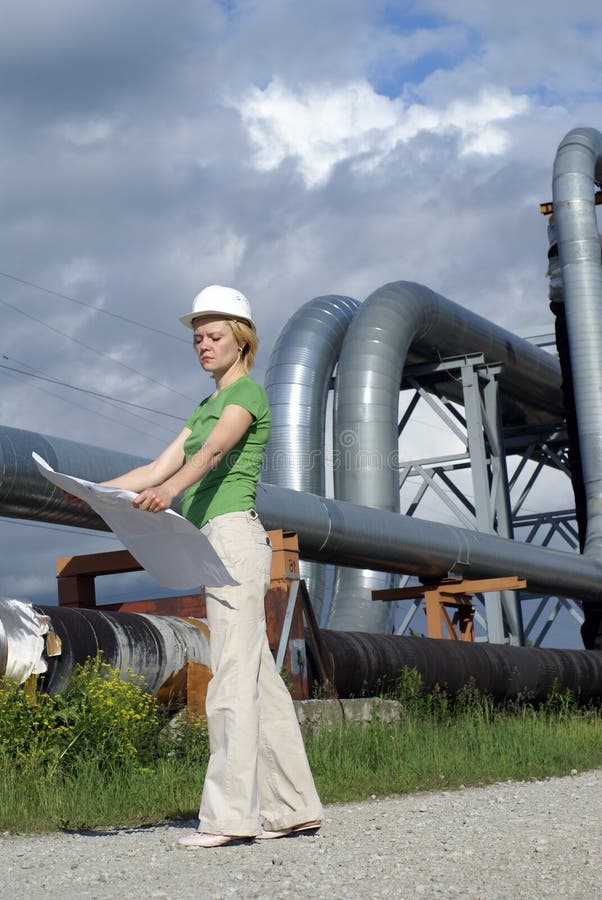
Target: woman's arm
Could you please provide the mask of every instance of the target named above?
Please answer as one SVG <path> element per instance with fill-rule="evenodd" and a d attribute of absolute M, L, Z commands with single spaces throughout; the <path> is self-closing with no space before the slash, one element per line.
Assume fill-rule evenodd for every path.
<path fill-rule="evenodd" d="M 218 421 L 203 445 L 188 461 L 169 474 L 162 483 L 155 482 L 145 487 L 133 501 L 134 505 L 144 510 L 159 512 L 168 508 L 175 497 L 188 487 L 201 480 L 211 469 L 215 468 L 224 457 L 243 437 L 253 422 L 253 417 L 249 411 L 239 405 L 231 404 L 224 408 Z"/>
<path fill-rule="evenodd" d="M 127 489 L 138 493 L 147 488 L 161 483 L 175 473 L 185 463 L 184 442 L 191 433 L 191 429 L 185 427 L 176 438 L 154 461 L 131 470 L 113 479 L 101 482 L 103 486 Z M 81 505 L 86 502 L 64 490 L 60 489 L 65 498 L 73 505 Z"/>
<path fill-rule="evenodd" d="M 131 470 L 113 479 L 101 483 L 105 486 L 114 487 L 139 492 L 147 488 L 160 484 L 174 474 L 183 466 L 185 461 L 184 442 L 191 433 L 189 428 L 185 427 L 175 439 L 154 461 Z"/>

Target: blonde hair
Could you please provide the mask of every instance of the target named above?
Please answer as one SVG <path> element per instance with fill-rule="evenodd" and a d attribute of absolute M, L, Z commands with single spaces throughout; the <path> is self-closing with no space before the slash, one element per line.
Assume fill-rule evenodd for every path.
<path fill-rule="evenodd" d="M 252 369 L 254 364 L 259 342 L 256 332 L 248 323 L 233 319 L 228 320 L 237 343 L 242 346 L 241 363 L 247 375 Z"/>

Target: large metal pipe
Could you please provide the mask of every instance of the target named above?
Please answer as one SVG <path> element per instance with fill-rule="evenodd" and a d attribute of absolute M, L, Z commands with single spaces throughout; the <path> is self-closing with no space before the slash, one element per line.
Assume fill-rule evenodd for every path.
<path fill-rule="evenodd" d="M 134 675 L 143 677 L 144 689 L 165 701 L 176 700 L 178 693 L 185 693 L 187 663 L 196 662 L 210 668 L 209 633 L 206 623 L 201 620 L 142 614 L 46 606 L 39 606 L 39 610 L 50 618 L 53 629 L 62 642 L 61 654 L 50 658 L 48 669 L 43 680 L 45 689 L 52 694 L 64 692 L 78 665 L 102 652 L 103 661 L 119 671 L 120 677 L 127 679 Z"/>
<path fill-rule="evenodd" d="M 587 528 L 584 554 L 599 558 L 602 554 L 602 403 L 602 273 L 600 243 L 594 205 L 595 184 L 602 185 L 602 135 L 593 128 L 577 128 L 568 133 L 559 146 L 554 164 L 553 187 L 553 207 L 562 277 L 581 457 L 587 507 Z"/>
<path fill-rule="evenodd" d="M 0 427 L 0 515 L 17 518 L 29 519 L 33 518 L 62 525 L 103 530 L 109 530 L 107 525 L 87 506 L 76 506 L 66 503 L 60 491 L 40 476 L 30 454 L 34 451 L 44 458 L 56 471 L 63 472 L 91 481 L 102 481 L 149 461 L 142 458 L 60 438 L 7 427 Z"/>
<path fill-rule="evenodd" d="M 119 672 L 126 681 L 135 675 L 143 678 L 144 689 L 168 703 L 186 690 L 186 665 L 191 662 L 210 667 L 208 626 L 203 620 L 164 616 L 51 606 L 36 606 L 9 599 L 0 599 L 0 675 L 21 683 L 32 673 L 42 674 L 42 687 L 52 695 L 64 692 L 79 665 L 101 653 L 104 661 Z M 45 635 L 49 630 L 61 643 L 55 655 L 47 655 Z"/>
<path fill-rule="evenodd" d="M 186 693 L 186 665 L 192 661 L 209 667 L 208 629 L 202 620 L 44 606 L 36 607 L 16 601 L 0 599 L 0 674 L 20 683 L 33 673 L 42 673 L 41 687 L 51 694 L 64 693 L 79 665 L 102 652 L 103 661 L 118 671 L 124 680 L 142 675 L 144 688 L 167 703 Z M 507 646 L 322 630 L 321 635 L 332 680 L 340 697 L 371 695 L 395 684 L 405 668 L 417 670 L 426 688 L 442 687 L 453 694 L 468 684 L 498 699 L 510 699 L 522 695 L 541 701 L 554 690 L 570 690 L 584 700 L 602 696 L 602 652 L 530 649 Z M 45 654 L 45 635 L 48 630 L 54 635 L 54 655 Z"/>
<path fill-rule="evenodd" d="M 569 650 L 537 649 L 485 643 L 474 643 L 323 630 L 321 634 L 331 666 L 331 676 L 340 697 L 372 695 L 396 684 L 404 668 L 415 669 L 420 675 L 424 685 L 428 690 L 440 685 L 453 695 L 469 683 L 482 692 L 501 700 L 527 698 L 537 701 L 545 700 L 554 690 L 561 692 L 568 690 L 583 700 L 602 697 L 602 652 Z"/>
<path fill-rule="evenodd" d="M 273 410 L 273 427 L 263 479 L 270 484 L 324 494 L 324 421 L 329 380 L 342 342 L 335 397 L 334 496 L 381 509 L 399 510 L 397 455 L 397 418 L 399 385 L 406 360 L 413 362 L 479 351 L 490 361 L 505 364 L 501 379 L 503 401 L 509 419 L 530 422 L 562 418 L 559 368 L 556 360 L 547 353 L 420 285 L 401 281 L 379 288 L 360 308 L 349 298 L 319 297 L 302 307 L 285 327 L 272 354 L 266 384 Z M 383 630 L 387 611 L 370 603 L 370 590 L 389 586 L 390 577 L 370 570 L 338 570 L 328 626 L 354 629 Z M 318 611 L 322 602 L 322 585 L 314 569 L 310 577 Z"/>
<path fill-rule="evenodd" d="M 302 558 L 352 567 L 362 566 L 380 571 L 416 575 L 422 578 L 439 578 L 452 571 L 478 578 L 513 574 L 527 578 L 529 591 L 575 598 L 587 602 L 602 602 L 602 560 L 559 551 L 371 508 L 260 483 L 257 494 L 257 508 L 266 527 L 292 529 L 298 532 Z M 31 457 L 31 449 L 43 454 L 51 448 L 60 449 L 62 440 L 0 427 L 0 453 L 7 431 L 12 443 L 11 458 L 0 457 L 2 480 L 0 515 L 43 520 L 92 527 L 89 516 L 78 507 L 71 507 L 58 496 L 59 492 L 36 472 Z M 81 458 L 72 460 L 74 469 L 90 480 L 99 480 L 119 471 L 124 457 L 99 448 L 92 458 L 87 445 L 81 445 Z"/>
<path fill-rule="evenodd" d="M 260 484 L 258 488 L 257 507 L 267 528 L 291 528 L 297 532 L 302 557 L 353 567 L 361 566 L 386 572 L 415 575 L 423 579 L 438 579 L 452 573 L 471 578 L 499 577 L 512 574 L 526 578 L 531 592 L 576 598 L 586 602 L 602 601 L 602 561 L 483 533 L 330 499 Z"/>
<path fill-rule="evenodd" d="M 284 326 L 272 350 L 265 380 L 265 387 L 269 398 L 272 416 L 271 434 L 266 450 L 262 479 L 267 483 L 321 495 L 326 494 L 325 473 L 325 426 L 328 394 L 332 375 L 338 359 L 344 335 L 359 305 L 358 301 L 346 296 L 327 295 L 314 298 L 299 309 Z M 318 622 L 321 615 L 324 593 L 324 566 L 305 562 L 301 566 L 301 573 L 306 581 Z"/>
<path fill-rule="evenodd" d="M 339 462 L 334 471 L 335 498 L 399 513 L 398 424 L 399 389 L 406 360 L 422 361 L 482 352 L 487 362 L 503 363 L 500 381 L 502 396 L 514 416 L 522 416 L 524 421 L 559 420 L 562 416 L 561 378 L 557 360 L 537 347 L 421 285 L 410 282 L 394 282 L 380 288 L 367 298 L 354 317 L 343 342 L 335 389 L 335 455 Z M 356 571 L 348 569 L 337 571 L 328 627 L 337 630 L 383 631 L 388 611 L 371 603 L 371 591 L 383 586 L 382 577 L 367 569 Z"/>

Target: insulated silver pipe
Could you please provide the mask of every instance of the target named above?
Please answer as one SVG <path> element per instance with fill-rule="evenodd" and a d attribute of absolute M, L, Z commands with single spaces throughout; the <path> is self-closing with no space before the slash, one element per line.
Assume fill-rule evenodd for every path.
<path fill-rule="evenodd" d="M 65 692 L 78 666 L 102 651 L 104 662 L 116 669 L 124 680 L 130 680 L 133 673 L 144 678 L 144 689 L 168 703 L 176 701 L 178 693 L 186 692 L 186 665 L 193 661 L 210 669 L 209 631 L 205 620 L 170 616 L 51 606 L 36 606 L 13 599 L 0 598 L 0 676 L 22 684 L 32 673 L 43 674 L 44 689 L 53 694 Z M 50 630 L 60 643 L 60 652 L 47 655 L 46 636 Z"/>
<path fill-rule="evenodd" d="M 265 526 L 269 528 L 291 528 L 298 533 L 301 555 L 306 558 L 353 567 L 363 566 L 379 571 L 413 575 L 432 580 L 453 574 L 471 578 L 489 578 L 516 575 L 527 579 L 530 592 L 597 602 L 602 601 L 602 561 L 483 533 L 318 496 L 260 484 L 258 488 L 257 507 Z"/>
<path fill-rule="evenodd" d="M 325 295 L 313 299 L 300 308 L 285 325 L 273 348 L 264 384 L 270 401 L 272 425 L 261 479 L 267 483 L 322 495 L 326 493 L 325 474 L 325 425 L 328 393 L 333 372 L 338 359 L 344 335 L 359 305 L 358 301 L 345 296 Z M 324 566 L 305 562 L 301 566 L 301 575 L 305 578 L 318 621 L 321 615 L 324 593 Z"/>
<path fill-rule="evenodd" d="M 452 572 L 475 578 L 514 575 L 525 577 L 531 592 L 570 597 L 587 602 L 602 602 L 602 560 L 554 550 L 380 510 L 260 483 L 257 495 L 257 507 L 266 528 L 294 529 L 298 534 L 302 556 L 307 559 L 347 566 L 363 566 L 385 572 L 414 574 L 422 578 L 438 578 Z M 61 448 L 62 440 L 0 427 L 0 448 L 7 431 L 12 433 L 14 454 L 12 459 L 0 458 L 1 486 L 0 515 L 98 528 L 83 507 L 72 507 L 58 495 L 58 490 L 40 475 L 30 473 L 30 455 L 32 449 L 42 454 L 50 447 Z M 70 443 L 72 470 L 94 482 L 123 470 L 124 455 L 97 448 L 91 457 L 89 446 Z"/>
<path fill-rule="evenodd" d="M 584 554 L 599 558 L 602 554 L 602 275 L 600 244 L 594 202 L 595 184 L 602 185 L 602 135 L 594 129 L 578 128 L 568 133 L 559 146 L 554 164 L 553 187 L 553 207 L 562 277 L 581 458 L 587 505 L 587 528 Z"/>
<path fill-rule="evenodd" d="M 31 455 L 34 450 L 47 461 L 54 470 L 92 481 L 103 481 L 149 461 L 142 458 L 118 452 L 110 452 L 93 446 L 13 428 L 0 427 L 0 515 L 11 517 L 29 519 L 33 518 L 57 524 L 101 530 L 109 530 L 107 525 L 88 506 L 74 506 L 65 502 L 59 490 L 39 475 Z"/>
<path fill-rule="evenodd" d="M 399 513 L 398 426 L 399 390 L 406 361 L 423 361 L 482 352 L 487 362 L 504 364 L 499 383 L 508 415 L 531 422 L 562 419 L 562 405 L 560 369 L 555 358 L 524 340 L 423 286 L 412 282 L 394 282 L 380 288 L 367 298 L 356 314 L 344 339 L 337 375 L 334 406 L 335 426 L 335 455 L 339 462 L 334 471 L 335 498 Z M 387 608 L 370 602 L 371 590 L 385 586 L 381 577 L 365 568 L 361 571 L 341 570 L 337 572 L 328 626 L 333 629 L 371 632 L 384 630 Z"/>

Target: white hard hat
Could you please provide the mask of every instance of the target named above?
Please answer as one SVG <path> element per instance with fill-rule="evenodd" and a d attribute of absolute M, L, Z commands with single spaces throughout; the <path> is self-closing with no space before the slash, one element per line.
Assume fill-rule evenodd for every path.
<path fill-rule="evenodd" d="M 251 327 L 255 327 L 252 316 L 250 304 L 246 296 L 241 292 L 232 288 L 216 285 L 212 285 L 205 288 L 193 298 L 192 312 L 180 317 L 180 321 L 189 328 L 193 328 L 193 320 L 200 317 L 214 315 L 246 321 Z"/>

